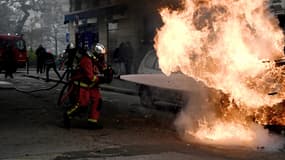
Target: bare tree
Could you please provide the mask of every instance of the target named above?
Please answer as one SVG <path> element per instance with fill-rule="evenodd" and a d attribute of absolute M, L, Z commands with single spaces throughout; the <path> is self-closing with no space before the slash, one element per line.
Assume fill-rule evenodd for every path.
<path fill-rule="evenodd" d="M 10 20 L 10 19 L 9 15 L 12 14 L 12 10 L 8 7 L 5 5 L 1 4 L 0 7 L 0 15 L 1 19 L 0 24 L 0 33 L 4 33 L 11 32 L 11 29 L 9 32 L 9 29 L 14 25 L 10 25 L 13 23 Z"/>
<path fill-rule="evenodd" d="M 7 33 L 24 33 L 27 40 L 28 46 L 35 47 L 41 43 L 53 50 L 57 55 L 58 47 L 62 49 L 65 44 L 65 38 L 66 26 L 63 24 L 64 16 L 63 6 L 68 4 L 68 0 L 55 1 L 41 0 L 0 0 L 0 14 L 1 18 L 0 27 L 0 32 Z"/>
<path fill-rule="evenodd" d="M 14 12 L 15 13 L 10 15 L 10 19 L 15 22 L 15 26 L 14 31 L 16 33 L 22 33 L 23 31 L 24 26 L 29 17 L 30 17 L 31 11 L 42 11 L 44 10 L 43 6 L 45 6 L 45 1 L 43 0 L 24 0 L 26 1 L 20 0 L 1 0 L 1 6 L 5 6 L 13 10 Z"/>
<path fill-rule="evenodd" d="M 65 35 L 67 27 L 67 26 L 63 24 L 64 16 L 64 12 L 61 3 L 57 1 L 48 1 L 46 5 L 48 6 L 52 6 L 54 7 L 49 7 L 46 12 L 43 13 L 43 18 L 44 22 L 50 33 L 48 39 L 50 43 L 50 46 L 53 46 L 54 52 L 56 54 L 58 54 L 59 46 L 64 46 L 65 40 Z"/>

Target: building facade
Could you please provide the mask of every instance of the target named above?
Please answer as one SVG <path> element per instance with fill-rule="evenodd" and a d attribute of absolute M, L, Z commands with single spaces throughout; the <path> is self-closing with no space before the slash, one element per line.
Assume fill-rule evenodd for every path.
<path fill-rule="evenodd" d="M 115 58 L 114 52 L 120 45 L 125 44 L 129 47 L 125 55 L 121 55 L 123 59 L 127 59 L 131 65 L 127 70 L 131 73 L 135 73 L 141 60 L 149 49 L 150 50 L 153 46 L 153 40 L 156 30 L 162 23 L 157 9 L 167 5 L 175 7 L 175 0 L 97 0 L 70 0 L 70 13 L 65 15 L 65 22 L 69 27 L 70 41 L 76 43 L 76 45 L 80 46 L 84 45 L 90 48 L 95 43 L 99 42 L 106 46 L 108 53 L 108 61 L 112 62 Z"/>
<path fill-rule="evenodd" d="M 150 50 L 153 46 L 153 41 L 156 31 L 162 24 L 162 22 L 158 12 L 158 9 L 164 6 L 169 6 L 173 8 L 179 7 L 180 0 L 102 0 L 69 0 L 70 6 L 70 13 L 66 14 L 63 21 L 69 26 L 69 41 L 74 43 L 78 46 L 88 46 L 90 49 L 95 43 L 99 42 L 106 46 L 108 55 L 108 62 L 111 63 L 116 59 L 116 48 L 123 44 L 127 44 L 130 48 L 122 55 L 123 59 L 128 59 L 129 67 L 129 73 L 135 73 L 142 59 L 148 50 Z M 280 21 L 280 26 L 284 29 L 284 16 L 285 0 L 270 0 L 269 5 L 272 12 L 277 16 Z"/>

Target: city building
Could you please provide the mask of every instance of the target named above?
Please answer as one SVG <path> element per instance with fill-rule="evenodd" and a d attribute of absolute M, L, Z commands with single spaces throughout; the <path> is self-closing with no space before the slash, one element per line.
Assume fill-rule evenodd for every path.
<path fill-rule="evenodd" d="M 179 7 L 180 0 L 101 0 L 69 0 L 70 6 L 70 13 L 66 14 L 64 18 L 64 23 L 68 25 L 69 30 L 68 37 L 68 41 L 75 43 L 78 46 L 88 46 L 90 49 L 95 43 L 99 42 L 106 46 L 108 55 L 107 58 L 109 63 L 113 62 L 117 55 L 113 52 L 122 44 L 127 44 L 131 47 L 125 55 L 119 55 L 126 58 L 130 64 L 128 69 L 130 73 L 136 73 L 139 63 L 149 49 L 150 50 L 153 46 L 153 41 L 156 31 L 162 24 L 162 22 L 158 12 L 159 8 L 166 6 L 174 8 Z M 284 29 L 284 16 L 285 0 L 271 0 L 269 3 L 269 7 L 273 14 L 277 16 L 280 22 L 280 26 Z"/>
<path fill-rule="evenodd" d="M 114 52 L 116 48 L 120 46 L 120 44 L 127 44 L 131 48 L 126 55 L 119 55 L 129 59 L 131 64 L 129 69 L 131 73 L 135 73 L 141 60 L 149 49 L 151 49 L 153 45 L 153 39 L 157 29 L 162 23 L 158 11 L 158 9 L 165 5 L 176 7 L 174 6 L 177 4 L 176 0 L 99 0 L 70 0 L 70 13 L 65 15 L 64 21 L 69 27 L 70 41 L 79 46 L 87 46 L 90 48 L 95 43 L 99 42 L 106 46 L 108 50 L 108 61 L 111 62 L 114 60 Z"/>

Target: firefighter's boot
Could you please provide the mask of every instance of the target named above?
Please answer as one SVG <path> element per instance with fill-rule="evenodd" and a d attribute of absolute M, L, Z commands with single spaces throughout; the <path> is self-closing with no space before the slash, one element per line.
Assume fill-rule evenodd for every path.
<path fill-rule="evenodd" d="M 103 129 L 103 125 L 97 122 L 99 121 L 92 119 L 89 118 L 87 124 L 87 129 Z"/>
<path fill-rule="evenodd" d="M 69 108 L 66 112 L 66 113 L 70 120 L 71 119 L 79 112 L 80 109 L 79 104 L 79 103 L 76 103 L 75 105 Z"/>
<path fill-rule="evenodd" d="M 69 129 L 70 127 L 70 118 L 67 114 L 66 111 L 63 116 L 63 120 L 64 128 L 65 128 Z"/>
<path fill-rule="evenodd" d="M 79 105 L 77 102 L 77 104 L 73 106 L 65 112 L 63 116 L 64 120 L 64 127 L 66 128 L 70 128 L 70 121 L 73 117 L 73 116 L 77 114 L 79 110 Z"/>

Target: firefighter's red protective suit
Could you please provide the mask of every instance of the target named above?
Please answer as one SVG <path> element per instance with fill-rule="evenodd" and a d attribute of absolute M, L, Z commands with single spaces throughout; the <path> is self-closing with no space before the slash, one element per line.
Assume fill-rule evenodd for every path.
<path fill-rule="evenodd" d="M 87 55 L 83 55 L 81 59 L 79 64 L 79 68 L 73 77 L 73 82 L 78 88 L 79 86 L 79 94 L 77 95 L 78 101 L 78 103 L 72 108 L 68 112 L 69 115 L 80 107 L 87 107 L 91 101 L 92 104 L 91 109 L 88 120 L 90 122 L 97 122 L 99 118 L 100 114 L 101 104 L 101 95 L 98 87 L 99 83 L 98 68 L 93 62 L 92 58 Z"/>

